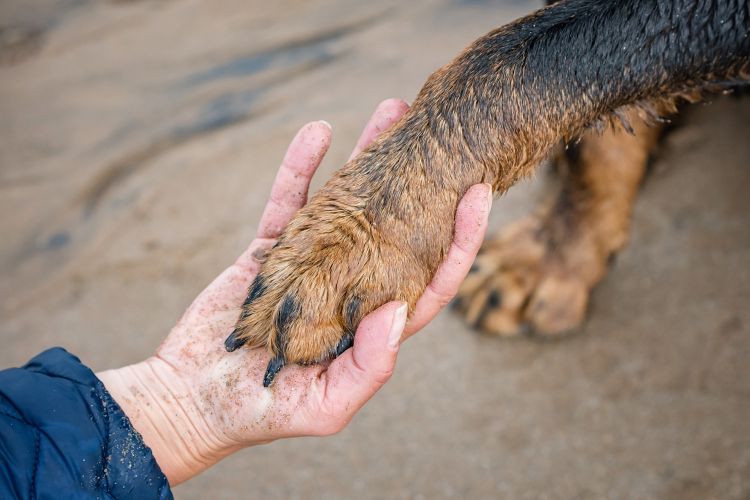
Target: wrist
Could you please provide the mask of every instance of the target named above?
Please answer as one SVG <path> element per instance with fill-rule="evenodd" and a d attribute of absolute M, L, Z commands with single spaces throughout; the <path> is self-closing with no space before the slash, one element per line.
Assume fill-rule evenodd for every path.
<path fill-rule="evenodd" d="M 217 436 L 202 415 L 193 393 L 174 368 L 158 357 L 152 357 L 142 362 L 117 369 L 96 373 L 99 378 L 130 420 L 133 426 L 141 435 L 146 445 L 150 447 L 158 464 L 172 486 L 179 484 L 208 468 L 241 447 Z"/>

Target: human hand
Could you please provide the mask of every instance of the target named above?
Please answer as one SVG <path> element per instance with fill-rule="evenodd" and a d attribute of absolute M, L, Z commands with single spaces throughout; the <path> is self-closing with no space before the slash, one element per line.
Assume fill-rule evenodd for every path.
<path fill-rule="evenodd" d="M 171 486 L 187 480 L 238 449 L 286 437 L 333 434 L 344 428 L 353 416 L 391 376 L 401 341 L 423 327 L 451 300 L 471 265 L 483 238 L 491 202 L 491 186 L 482 183 L 469 189 L 457 208 L 453 245 L 406 325 L 406 303 L 393 302 L 383 305 L 361 321 L 352 347 L 327 365 L 290 366 L 280 373 L 270 389 L 260 385 L 269 357 L 267 351 L 242 349 L 227 354 L 223 340 L 231 332 L 250 283 L 258 272 L 263 255 L 273 244 L 295 212 L 306 203 L 309 182 L 330 144 L 331 128 L 324 122 L 313 122 L 303 127 L 294 138 L 284 158 L 259 226 L 258 235 L 246 251 L 196 298 L 153 357 L 134 365 L 97 374 L 151 448 Z M 403 101 L 390 99 L 380 104 L 364 130 L 351 156 L 356 156 L 381 132 L 396 122 L 408 107 Z"/>

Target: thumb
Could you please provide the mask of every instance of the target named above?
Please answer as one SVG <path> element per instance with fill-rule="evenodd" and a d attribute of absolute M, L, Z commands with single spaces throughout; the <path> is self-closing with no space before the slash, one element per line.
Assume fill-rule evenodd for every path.
<path fill-rule="evenodd" d="M 405 326 L 408 309 L 407 304 L 402 302 L 391 302 L 382 306 L 367 316 L 361 321 L 354 339 L 353 347 L 334 360 L 327 370 L 326 397 L 329 407 L 345 409 L 341 417 L 347 422 L 375 393 L 390 377 L 394 368 L 402 334 Z"/>

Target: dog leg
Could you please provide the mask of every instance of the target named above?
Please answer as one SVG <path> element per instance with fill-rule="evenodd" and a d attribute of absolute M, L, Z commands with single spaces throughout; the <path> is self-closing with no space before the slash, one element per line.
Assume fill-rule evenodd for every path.
<path fill-rule="evenodd" d="M 750 16 L 746 3 L 730 0 L 571 0 L 553 5 L 484 36 L 429 78 L 409 111 L 363 153 L 340 169 L 292 220 L 260 269 L 258 286 L 252 286 L 235 329 L 226 341 L 227 348 L 266 347 L 274 357 L 265 384 L 270 384 L 277 369 L 289 363 L 312 363 L 333 357 L 348 344 L 341 339 L 352 335 L 362 317 L 387 301 L 404 300 L 412 310 L 450 246 L 457 203 L 472 184 L 489 182 L 502 193 L 523 176 L 529 175 L 555 144 L 579 137 L 591 125 L 615 116 L 628 106 L 678 96 L 696 88 L 714 89 L 747 77 L 750 70 Z"/>
<path fill-rule="evenodd" d="M 503 336 L 531 333 L 546 336 L 558 336 L 576 329 L 583 322 L 591 290 L 606 274 L 610 260 L 627 242 L 632 207 L 650 155 L 658 141 L 661 125 L 650 126 L 631 109 L 627 117 L 632 134 L 621 127 L 613 127 L 600 134 L 594 131 L 586 132 L 578 143 L 569 145 L 554 158 L 562 182 L 562 188 L 551 203 L 547 203 L 536 213 L 502 230 L 485 244 L 470 274 L 461 286 L 455 305 L 468 323 L 487 333 Z"/>

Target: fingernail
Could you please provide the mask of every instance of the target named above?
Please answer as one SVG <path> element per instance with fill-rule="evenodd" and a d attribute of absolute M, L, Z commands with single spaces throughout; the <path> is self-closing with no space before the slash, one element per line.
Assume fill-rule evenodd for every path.
<path fill-rule="evenodd" d="M 388 338 L 388 347 L 392 350 L 397 351 L 406 321 L 408 308 L 406 303 L 403 303 L 394 313 L 391 327 Z"/>
<path fill-rule="evenodd" d="M 330 123 L 324 120 L 319 120 L 319 123 L 323 124 L 329 128 L 329 130 L 332 130 L 332 127 Z"/>
<path fill-rule="evenodd" d="M 487 208 L 488 212 L 490 211 L 492 206 L 493 200 L 493 189 L 492 185 L 488 183 L 483 184 L 487 186 L 488 190 Z"/>

